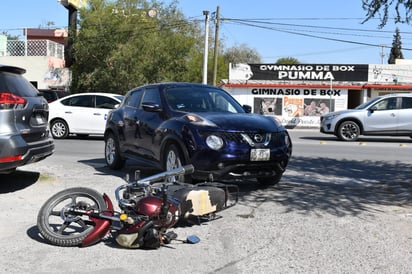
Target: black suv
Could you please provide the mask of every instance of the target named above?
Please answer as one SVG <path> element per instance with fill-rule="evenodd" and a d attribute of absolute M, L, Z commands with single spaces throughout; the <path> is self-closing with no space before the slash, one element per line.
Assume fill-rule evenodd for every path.
<path fill-rule="evenodd" d="M 48 105 L 46 100 L 42 97 L 34 86 L 22 76 L 26 71 L 21 68 L 10 66 L 0 65 L 0 169 L 0 173 L 7 173 L 12 172 L 18 167 L 30 163 L 39 161 L 53 154 L 54 148 L 54 144 L 48 126 Z"/>
<path fill-rule="evenodd" d="M 126 159 L 134 159 L 145 165 L 167 170 L 186 164 L 194 164 L 195 172 L 191 178 L 174 178 L 180 180 L 188 179 L 241 178 L 256 178 L 260 183 L 271 185 L 278 183 L 288 163 L 292 150 L 292 144 L 287 130 L 273 118 L 257 114 L 251 114 L 251 106 L 242 106 L 224 90 L 217 87 L 199 84 L 187 83 L 163 83 L 138 87 L 128 92 L 119 108 L 111 112 L 107 120 L 105 134 L 105 158 L 109 167 L 116 169 L 123 167 Z"/>
<path fill-rule="evenodd" d="M 46 99 L 48 103 L 50 103 L 66 96 L 70 94 L 70 93 L 63 91 L 59 90 L 47 89 L 39 89 L 40 94 Z"/>

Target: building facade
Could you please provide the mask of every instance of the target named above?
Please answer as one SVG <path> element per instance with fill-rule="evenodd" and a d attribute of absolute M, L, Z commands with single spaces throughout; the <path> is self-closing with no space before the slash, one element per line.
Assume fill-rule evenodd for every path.
<path fill-rule="evenodd" d="M 276 117 L 284 125 L 288 127 L 315 128 L 320 126 L 320 116 L 326 113 L 355 107 L 377 96 L 391 93 L 412 92 L 412 64 L 392 65 L 339 64 L 303 64 L 289 65 L 267 64 L 231 64 L 229 68 L 229 79 L 223 81 L 222 87 L 230 93 L 242 104 L 251 105 L 253 112 Z"/>
<path fill-rule="evenodd" d="M 70 85 L 71 77 L 69 69 L 65 67 L 64 49 L 68 31 L 56 29 L 24 29 L 25 40 L 8 40 L 6 36 L 0 34 L 0 64 L 22 67 L 27 71 L 24 76 L 35 86 L 39 89 L 51 89 L 68 90 Z"/>

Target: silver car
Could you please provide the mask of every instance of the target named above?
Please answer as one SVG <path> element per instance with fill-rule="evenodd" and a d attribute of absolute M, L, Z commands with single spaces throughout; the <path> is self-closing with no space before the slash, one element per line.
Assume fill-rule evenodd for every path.
<path fill-rule="evenodd" d="M 0 173 L 8 173 L 12 172 L 18 167 L 31 163 L 39 161 L 51 155 L 54 151 L 54 144 L 48 126 L 48 119 L 49 111 L 47 102 L 40 94 L 31 83 L 22 76 L 26 71 L 24 69 L 12 66 L 0 65 Z"/>
<path fill-rule="evenodd" d="M 353 109 L 332 112 L 321 116 L 321 123 L 320 132 L 327 134 L 332 134 L 345 141 L 356 141 L 360 135 L 391 136 L 408 136 L 412 138 L 412 93 L 404 93 L 402 94 L 393 94 L 377 97 Z"/>

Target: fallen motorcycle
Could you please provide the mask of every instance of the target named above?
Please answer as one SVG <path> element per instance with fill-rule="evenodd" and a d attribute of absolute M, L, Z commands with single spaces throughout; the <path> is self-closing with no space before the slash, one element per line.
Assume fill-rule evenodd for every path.
<path fill-rule="evenodd" d="M 156 174 L 142 179 L 138 178 L 131 180 L 127 178 L 127 183 L 116 188 L 115 194 L 120 210 L 119 212 L 114 210 L 114 206 L 108 195 L 100 193 L 93 189 L 82 187 L 71 188 L 58 192 L 47 200 L 38 212 L 37 225 L 40 233 L 49 243 L 60 246 L 77 246 L 84 247 L 94 244 L 111 235 L 120 246 L 128 248 L 157 248 L 174 240 L 189 243 L 198 243 L 199 237 L 191 236 L 184 240 L 179 240 L 176 233 L 167 230 L 179 223 L 192 222 L 201 222 L 217 218 L 216 213 L 235 204 L 238 199 L 238 191 L 237 186 L 211 182 L 207 182 L 193 185 L 176 181 L 179 176 L 193 173 L 194 169 L 192 165 L 188 165 Z"/>

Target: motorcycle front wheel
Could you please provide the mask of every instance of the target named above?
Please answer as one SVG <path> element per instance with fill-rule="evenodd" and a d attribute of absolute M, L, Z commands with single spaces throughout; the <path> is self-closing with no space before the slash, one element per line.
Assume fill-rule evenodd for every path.
<path fill-rule="evenodd" d="M 93 210 L 104 211 L 107 207 L 105 201 L 100 193 L 92 189 L 86 188 L 78 187 L 64 190 L 57 193 L 48 199 L 40 209 L 37 219 L 37 226 L 41 234 L 46 240 L 52 244 L 60 246 L 79 246 L 86 237 L 93 231 L 95 224 L 86 214 L 80 214 L 79 211 L 86 212 Z"/>

